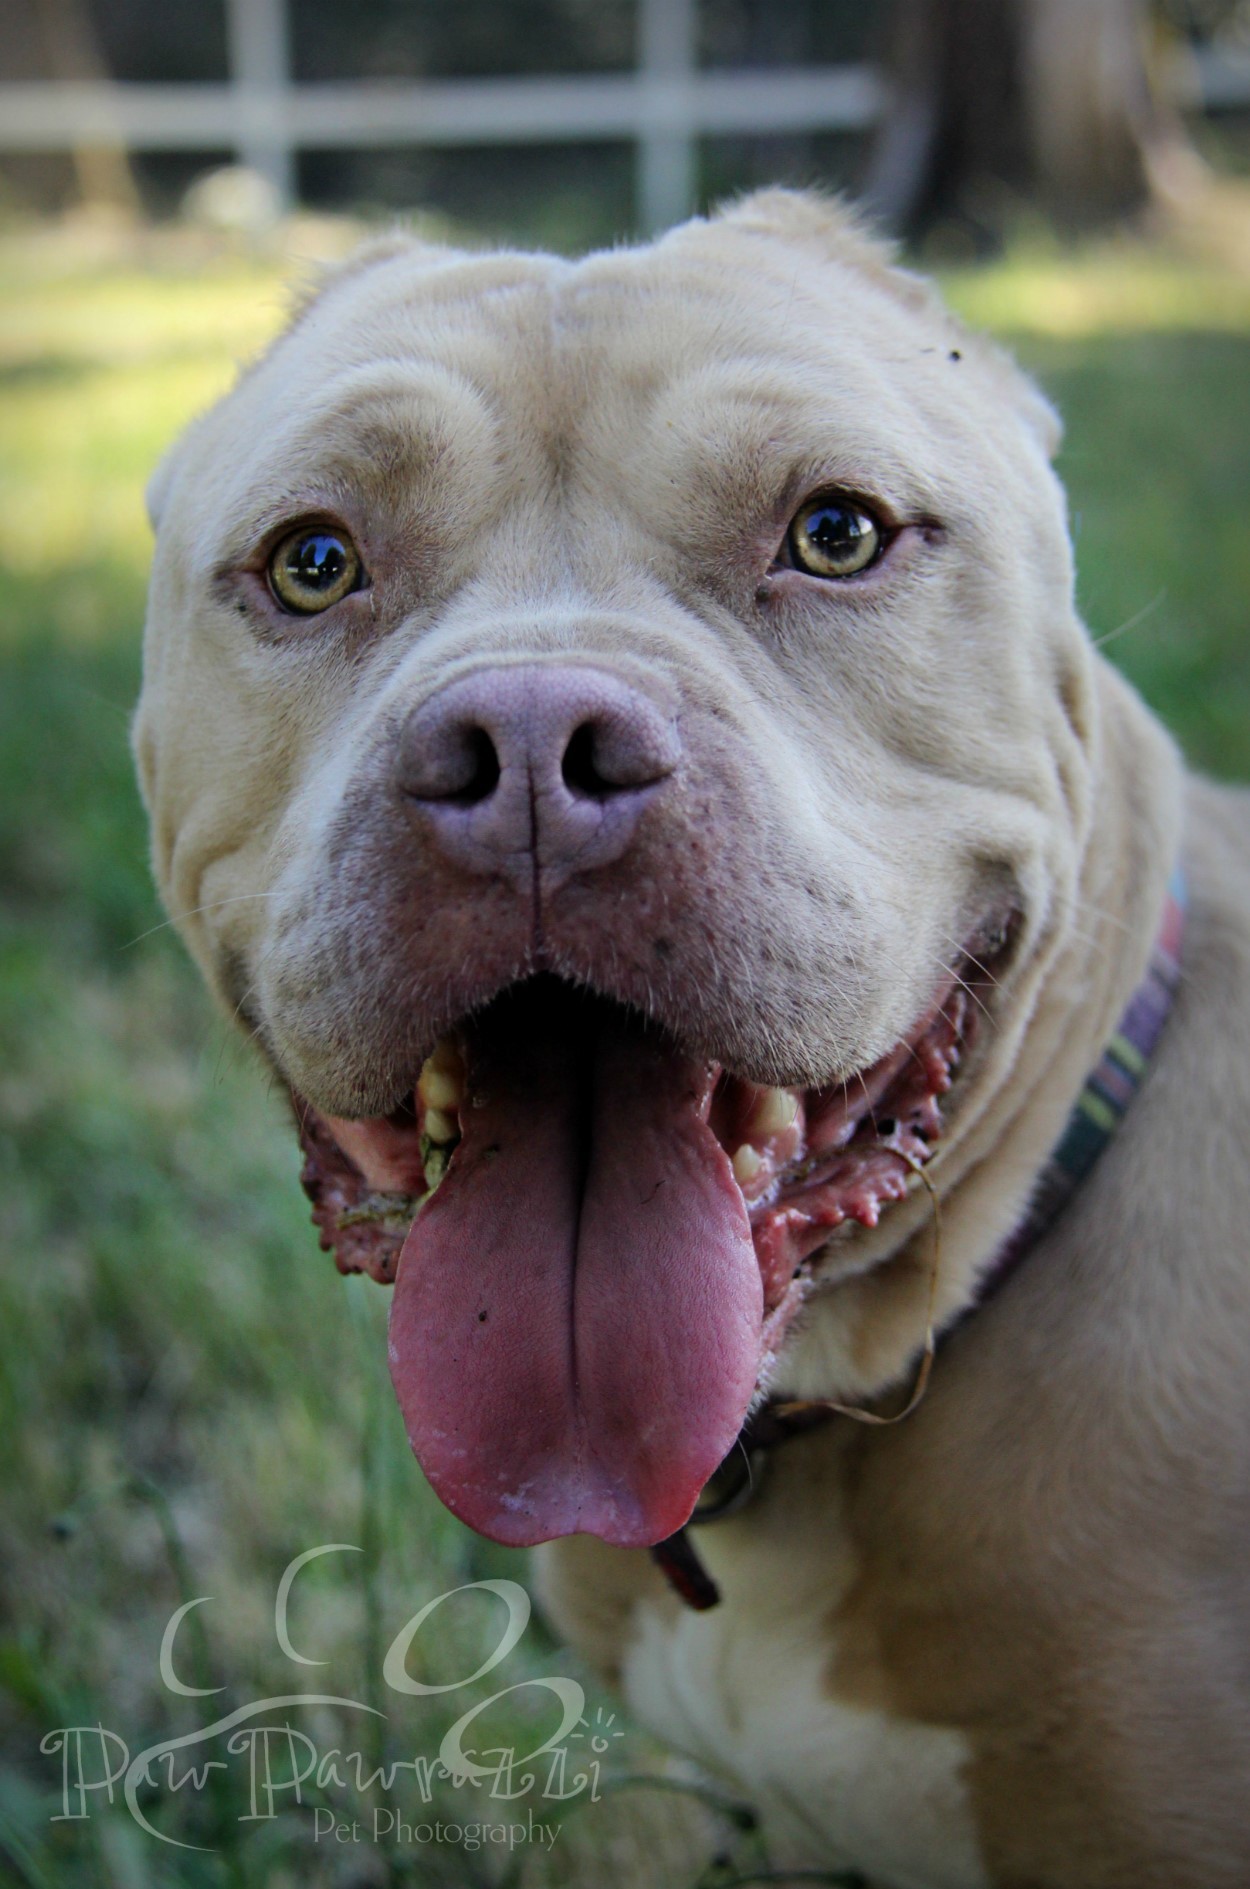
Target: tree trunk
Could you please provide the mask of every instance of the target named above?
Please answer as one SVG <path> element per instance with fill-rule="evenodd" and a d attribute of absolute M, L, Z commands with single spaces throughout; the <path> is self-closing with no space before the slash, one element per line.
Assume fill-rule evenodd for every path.
<path fill-rule="evenodd" d="M 36 14 L 44 41 L 49 69 L 54 79 L 100 81 L 109 78 L 88 7 L 83 0 L 36 0 Z M 88 205 L 108 205 L 134 216 L 140 210 L 139 198 L 127 152 L 120 141 L 98 137 L 73 143 L 72 157 L 82 200 Z"/>
<path fill-rule="evenodd" d="M 1150 201 L 1155 158 L 1182 140 L 1178 124 L 1152 88 L 1148 69 L 1146 0 L 894 0 L 884 61 L 892 99 L 870 157 L 866 196 L 880 218 L 901 233 L 914 236 L 938 221 L 953 219 L 990 238 L 1012 198 L 1035 200 L 1062 225 L 1076 227 L 1126 215 Z"/>

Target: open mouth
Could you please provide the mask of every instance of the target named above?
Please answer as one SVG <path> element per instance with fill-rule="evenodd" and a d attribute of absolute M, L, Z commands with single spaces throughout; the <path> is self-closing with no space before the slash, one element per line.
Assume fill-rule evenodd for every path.
<path fill-rule="evenodd" d="M 814 1257 L 843 1223 L 876 1224 L 883 1207 L 907 1194 L 943 1131 L 942 1102 L 976 1031 L 1004 944 L 978 934 L 918 1025 L 880 1061 L 847 1081 L 816 1089 L 763 1087 L 683 1053 L 672 1037 L 613 1001 L 540 975 L 512 987 L 439 1039 L 401 1108 L 365 1122 L 327 1118 L 296 1098 L 313 1217 L 341 1269 L 395 1282 L 389 1345 L 392 1376 L 415 1454 L 443 1502 L 482 1535 L 517 1546 L 584 1531 L 621 1546 L 652 1545 L 685 1524 L 704 1485 L 728 1452 L 810 1285 Z"/>

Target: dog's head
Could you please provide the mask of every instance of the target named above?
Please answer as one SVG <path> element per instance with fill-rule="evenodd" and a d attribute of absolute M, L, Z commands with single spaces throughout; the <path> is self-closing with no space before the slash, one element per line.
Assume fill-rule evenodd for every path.
<path fill-rule="evenodd" d="M 734 1438 L 802 1300 L 893 1200 L 902 1228 L 917 1169 L 989 1101 L 982 1012 L 1004 1019 L 1070 895 L 1087 815 L 1091 655 L 1074 615 L 1063 501 L 1049 466 L 1054 416 L 1002 355 L 966 334 L 834 206 L 773 192 L 655 243 L 580 261 L 382 244 L 331 279 L 270 352 L 179 445 L 153 485 L 158 541 L 136 740 L 163 896 L 215 990 L 256 1036 L 297 1102 L 319 1222 L 343 1263 L 398 1278 L 391 1322 L 392 1372 L 416 1453 L 449 1506 L 495 1539 L 528 1543 L 583 1528 L 620 1543 L 652 1542 L 675 1529 Z"/>

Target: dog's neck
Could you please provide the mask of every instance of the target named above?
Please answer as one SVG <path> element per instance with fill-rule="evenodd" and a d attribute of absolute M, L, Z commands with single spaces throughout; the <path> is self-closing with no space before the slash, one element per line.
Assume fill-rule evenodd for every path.
<path fill-rule="evenodd" d="M 1025 1211 L 1030 1191 L 1148 964 L 1180 846 L 1180 762 L 1169 739 L 1118 675 L 1099 660 L 1094 674 L 1097 721 L 1089 742 L 1085 829 L 1076 884 L 1066 920 L 1036 952 L 995 1026 L 975 1079 L 929 1172 L 941 1202 L 941 1262 L 933 1309 L 938 1330 L 952 1324 L 975 1300 L 984 1277 Z M 920 1354 L 928 1323 L 934 1242 L 929 1196 L 919 1188 L 870 1234 L 832 1252 L 832 1283 L 814 1297 L 792 1344 L 780 1361 L 772 1389 L 799 1397 L 862 1401 L 906 1380 Z"/>
<path fill-rule="evenodd" d="M 774 1397 L 753 1409 L 734 1447 L 703 1491 L 689 1525 L 653 1547 L 651 1554 L 678 1596 L 697 1612 L 718 1605 L 720 1595 L 688 1530 L 732 1517 L 755 1499 L 766 1457 L 776 1448 L 841 1415 L 875 1425 L 894 1425 L 907 1419 L 923 1399 L 936 1353 L 936 1337 L 947 1337 L 1001 1287 L 1062 1212 L 1089 1175 L 1130 1104 L 1161 1037 L 1179 981 L 1185 898 L 1183 873 L 1178 869 L 1170 886 L 1149 967 L 1070 1114 L 1060 1141 L 1050 1156 L 1025 1213 L 977 1281 L 975 1294 L 958 1317 L 938 1335 L 930 1328 L 912 1389 L 901 1409 L 885 1414 L 825 1399 L 797 1400 Z"/>

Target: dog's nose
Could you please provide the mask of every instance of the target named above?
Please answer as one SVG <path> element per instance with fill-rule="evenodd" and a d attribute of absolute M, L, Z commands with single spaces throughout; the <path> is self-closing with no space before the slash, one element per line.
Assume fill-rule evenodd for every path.
<path fill-rule="evenodd" d="M 449 685 L 414 710 L 402 728 L 394 777 L 403 802 L 449 860 L 473 872 L 511 877 L 528 888 L 536 864 L 556 884 L 570 874 L 608 864 L 627 850 L 645 805 L 679 763 L 680 746 L 674 722 L 641 692 L 603 670 L 568 664 L 530 664 L 480 671 Z"/>

